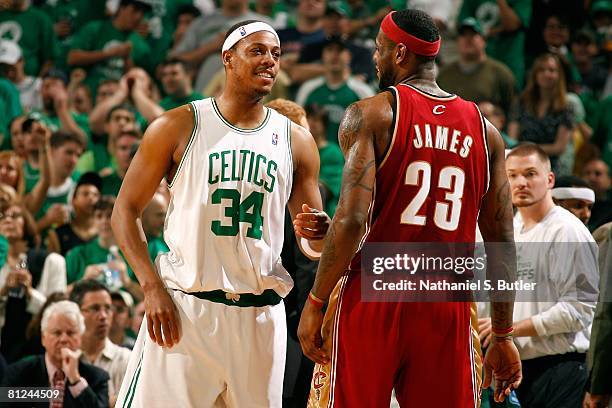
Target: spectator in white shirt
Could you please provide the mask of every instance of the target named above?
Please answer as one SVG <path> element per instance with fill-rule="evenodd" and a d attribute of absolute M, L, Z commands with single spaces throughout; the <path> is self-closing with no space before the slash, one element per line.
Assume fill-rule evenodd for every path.
<path fill-rule="evenodd" d="M 552 407 L 580 407 L 584 394 L 584 388 L 587 378 L 585 360 L 598 292 L 597 247 L 588 230 L 581 221 L 568 211 L 554 204 L 551 193 L 554 183 L 554 175 L 551 170 L 550 160 L 541 148 L 534 144 L 524 144 L 516 147 L 507 156 L 506 169 L 511 189 L 513 203 L 518 209 L 514 222 L 518 264 L 517 273 L 519 279 L 536 282 L 537 290 L 518 293 L 514 309 L 514 337 L 523 363 L 523 382 L 517 392 L 521 404 L 525 406 Z M 481 319 L 481 337 L 486 337 L 487 325 L 486 319 Z"/>

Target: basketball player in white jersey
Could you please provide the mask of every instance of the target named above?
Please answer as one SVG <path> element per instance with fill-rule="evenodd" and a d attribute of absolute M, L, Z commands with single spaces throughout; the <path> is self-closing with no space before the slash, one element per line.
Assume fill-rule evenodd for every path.
<path fill-rule="evenodd" d="M 146 315 L 117 402 L 117 407 L 281 407 L 286 331 L 283 298 L 294 284 L 280 262 L 286 203 L 294 219 L 294 226 L 306 255 L 317 257 L 330 221 L 326 214 L 314 209 L 322 207 L 318 186 L 319 156 L 314 140 L 307 131 L 276 112 L 262 106 L 262 98 L 270 92 L 279 68 L 280 42 L 273 28 L 262 22 L 245 21 L 229 29 L 221 52 L 227 78 L 222 96 L 200 100 L 167 112 L 150 125 L 125 178 L 115 206 L 112 221 L 117 239 L 144 290 Z M 138 219 L 164 176 L 168 182 L 171 198 L 163 235 L 171 251 L 157 257 L 154 266 L 149 260 L 144 234 Z"/>

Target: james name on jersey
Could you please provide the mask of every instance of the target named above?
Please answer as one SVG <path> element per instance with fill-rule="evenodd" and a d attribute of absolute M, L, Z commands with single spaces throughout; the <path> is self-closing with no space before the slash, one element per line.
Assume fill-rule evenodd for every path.
<path fill-rule="evenodd" d="M 425 123 L 424 125 L 414 124 L 414 133 L 413 144 L 416 149 L 420 149 L 424 147 L 429 148 L 435 148 L 441 150 L 445 150 L 459 155 L 463 158 L 467 158 L 470 152 L 470 149 L 473 143 L 473 138 L 469 135 L 461 136 L 461 131 L 444 126 L 436 125 Z M 450 134 L 450 143 L 449 141 Z"/>

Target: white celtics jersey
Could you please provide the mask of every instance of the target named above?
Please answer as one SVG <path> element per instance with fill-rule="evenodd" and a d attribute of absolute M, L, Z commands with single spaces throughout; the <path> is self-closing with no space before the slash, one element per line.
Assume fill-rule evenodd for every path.
<path fill-rule="evenodd" d="M 293 286 L 292 278 L 283 267 L 280 258 L 284 233 L 285 207 L 291 193 L 293 168 L 290 138 L 290 120 L 267 107 L 265 120 L 256 129 L 240 129 L 227 122 L 220 113 L 214 99 L 208 98 L 191 103 L 194 113 L 194 129 L 175 176 L 170 185 L 171 199 L 164 229 L 164 238 L 171 252 L 159 256 L 156 262 L 163 280 L 168 287 L 189 292 L 220 290 L 232 293 L 249 293 L 260 294 L 267 289 L 272 289 L 282 296 L 286 296 Z"/>

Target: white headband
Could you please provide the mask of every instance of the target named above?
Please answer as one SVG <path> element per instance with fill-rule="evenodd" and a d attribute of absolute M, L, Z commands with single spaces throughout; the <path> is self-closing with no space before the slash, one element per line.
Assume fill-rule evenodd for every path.
<path fill-rule="evenodd" d="M 280 44 L 280 40 L 276 31 L 269 24 L 262 22 L 254 22 L 239 27 L 234 30 L 225 40 L 222 47 L 222 53 L 234 46 L 237 42 L 246 37 L 254 33 L 262 31 L 266 31 L 272 33 Z"/>
<path fill-rule="evenodd" d="M 593 190 L 589 188 L 583 187 L 559 187 L 552 189 L 552 196 L 553 198 L 562 200 L 567 199 L 578 199 L 587 201 L 595 203 L 595 194 Z"/>

